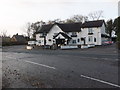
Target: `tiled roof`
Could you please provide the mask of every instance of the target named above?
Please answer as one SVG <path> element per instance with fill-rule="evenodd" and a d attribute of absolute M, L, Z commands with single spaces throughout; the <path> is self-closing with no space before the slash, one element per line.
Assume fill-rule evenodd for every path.
<path fill-rule="evenodd" d="M 13 38 L 14 38 L 18 41 L 16 42 L 26 42 L 26 40 L 24 36 L 22 35 L 13 35 L 12 39 Z"/>
<path fill-rule="evenodd" d="M 47 34 L 54 25 L 58 25 L 62 30 L 62 31 L 67 32 L 80 32 L 81 30 L 81 28 L 80 28 L 82 24 L 83 23 L 68 23 L 64 24 L 54 23 L 56 24 L 52 24 L 44 25 L 40 28 L 39 29 L 36 33 L 41 33 L 46 32 Z"/>
<path fill-rule="evenodd" d="M 81 31 L 81 27 L 82 23 L 67 23 L 65 24 L 56 24 L 65 32 L 80 32 Z"/>
<path fill-rule="evenodd" d="M 103 24 L 104 22 L 105 24 L 104 20 L 98 20 L 94 21 L 87 21 L 82 24 L 81 22 L 77 23 L 68 23 L 62 24 L 58 23 L 52 24 L 44 25 L 40 28 L 38 30 L 36 33 L 48 33 L 50 30 L 54 25 L 58 25 L 61 29 L 62 31 L 67 32 L 80 32 L 81 30 L 81 28 L 88 28 L 97 27 L 101 27 Z"/>
<path fill-rule="evenodd" d="M 101 27 L 103 25 L 104 21 L 105 20 L 98 20 L 94 21 L 88 21 L 82 24 L 82 28 L 88 28 L 97 27 Z"/>

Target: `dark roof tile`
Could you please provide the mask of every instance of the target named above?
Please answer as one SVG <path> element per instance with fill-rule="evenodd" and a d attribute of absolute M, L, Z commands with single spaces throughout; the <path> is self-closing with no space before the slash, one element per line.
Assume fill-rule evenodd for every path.
<path fill-rule="evenodd" d="M 39 29 L 36 33 L 41 33 L 46 32 L 47 34 L 54 25 L 58 25 L 62 30 L 62 31 L 67 32 L 80 32 L 81 31 L 81 27 L 82 23 L 68 23 L 64 24 L 54 23 L 56 24 L 52 24 L 44 25 L 40 28 Z"/>
<path fill-rule="evenodd" d="M 95 21 L 86 21 L 86 22 L 82 24 L 81 22 L 77 23 L 68 23 L 62 24 L 58 23 L 52 24 L 44 25 L 40 28 L 38 30 L 36 33 L 36 34 L 39 33 L 44 33 L 42 32 L 48 33 L 50 30 L 54 25 L 58 25 L 62 30 L 62 31 L 67 32 L 80 32 L 81 30 L 81 28 L 88 28 L 97 27 L 101 27 L 103 24 L 104 22 L 105 24 L 104 20 L 97 20 Z"/>
<path fill-rule="evenodd" d="M 82 24 L 82 28 L 88 28 L 97 27 L 101 27 L 103 25 L 104 21 L 105 20 L 98 20 L 94 21 L 88 21 Z"/>
<path fill-rule="evenodd" d="M 22 35 L 13 35 L 12 39 L 13 38 L 14 38 L 18 41 L 16 42 L 26 42 L 26 40 L 24 36 Z"/>
<path fill-rule="evenodd" d="M 65 32 L 80 32 L 81 31 L 81 27 L 82 23 L 68 23 L 64 24 L 58 24 L 59 27 Z"/>
<path fill-rule="evenodd" d="M 48 33 L 53 26 L 53 24 L 49 24 L 47 25 L 43 25 L 41 28 L 40 27 L 36 33 L 44 33 L 42 32 Z"/>

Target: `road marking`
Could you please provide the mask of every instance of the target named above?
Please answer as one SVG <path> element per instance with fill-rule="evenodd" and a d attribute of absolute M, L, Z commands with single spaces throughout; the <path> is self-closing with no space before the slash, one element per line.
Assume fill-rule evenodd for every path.
<path fill-rule="evenodd" d="M 53 69 L 55 69 L 57 68 L 46 65 L 33 62 L 25 60 L 27 61 L 24 61 L 30 63 L 34 64 L 45 67 Z"/>
<path fill-rule="evenodd" d="M 82 77 L 96 81 L 106 84 L 116 87 L 120 88 L 120 86 L 112 83 L 101 80 L 87 76 L 83 75 L 80 76 Z"/>

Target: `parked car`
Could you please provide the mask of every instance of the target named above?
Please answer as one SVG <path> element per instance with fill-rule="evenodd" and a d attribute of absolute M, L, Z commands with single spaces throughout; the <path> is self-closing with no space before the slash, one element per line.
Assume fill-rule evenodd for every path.
<path fill-rule="evenodd" d="M 30 50 L 33 49 L 33 46 L 28 45 L 27 44 L 26 49 Z"/>
<path fill-rule="evenodd" d="M 28 41 L 28 45 L 36 45 L 36 41 Z"/>
<path fill-rule="evenodd" d="M 102 45 L 110 45 L 114 42 L 108 40 L 104 40 L 103 42 L 102 40 Z"/>

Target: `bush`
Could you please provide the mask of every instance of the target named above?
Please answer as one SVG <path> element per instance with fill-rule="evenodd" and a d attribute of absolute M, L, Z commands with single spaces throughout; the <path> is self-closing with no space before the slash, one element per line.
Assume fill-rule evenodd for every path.
<path fill-rule="evenodd" d="M 27 43 L 14 42 L 2 42 L 2 46 L 6 46 L 17 45 L 27 45 Z"/>
<path fill-rule="evenodd" d="M 119 43 L 118 41 L 117 46 L 120 51 L 120 42 Z"/>

